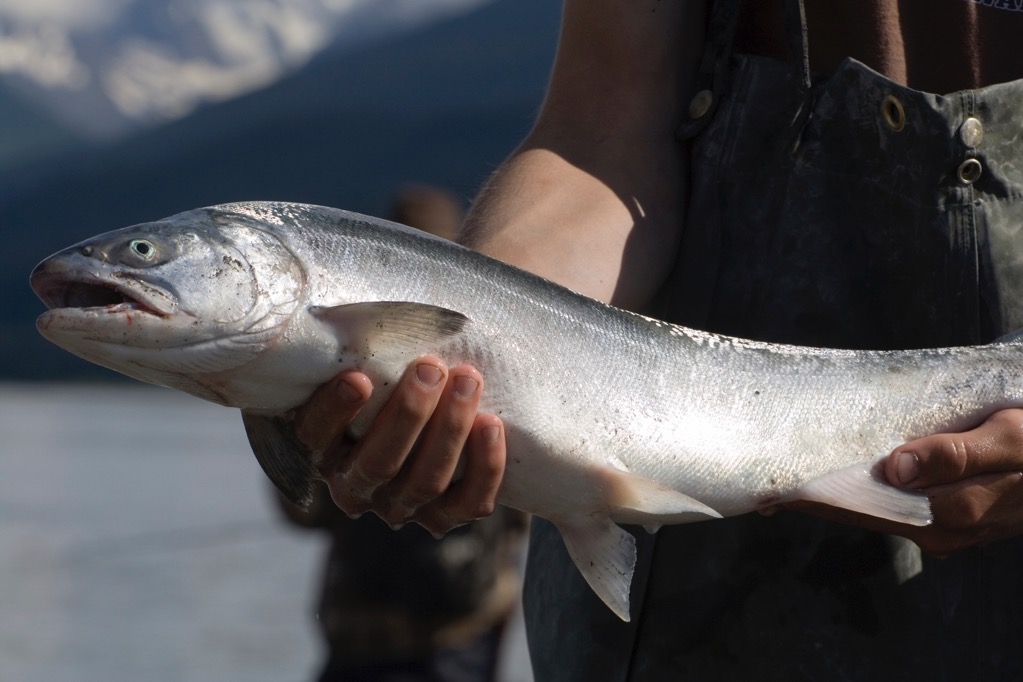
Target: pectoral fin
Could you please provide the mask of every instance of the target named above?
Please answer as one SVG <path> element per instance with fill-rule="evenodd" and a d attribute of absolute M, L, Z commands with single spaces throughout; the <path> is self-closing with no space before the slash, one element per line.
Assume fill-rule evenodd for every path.
<path fill-rule="evenodd" d="M 313 306 L 308 311 L 316 318 L 332 326 L 336 332 L 341 343 L 343 354 L 362 354 L 368 357 L 395 350 L 402 351 L 436 343 L 461 332 L 468 320 L 467 316 L 452 310 L 427 304 L 407 302 L 387 302 L 381 301 L 326 307 Z"/>
<path fill-rule="evenodd" d="M 793 497 L 797 499 L 819 502 L 833 506 L 901 523 L 919 526 L 929 525 L 933 520 L 928 496 L 923 492 L 899 489 L 887 483 L 879 472 L 869 464 L 860 463 L 853 466 L 838 470 L 812 480 L 803 486 Z"/>
<path fill-rule="evenodd" d="M 314 472 L 311 454 L 296 434 L 293 419 L 260 415 L 243 410 L 242 417 L 250 445 L 261 467 L 280 492 L 293 504 L 305 510 L 312 501 Z"/>

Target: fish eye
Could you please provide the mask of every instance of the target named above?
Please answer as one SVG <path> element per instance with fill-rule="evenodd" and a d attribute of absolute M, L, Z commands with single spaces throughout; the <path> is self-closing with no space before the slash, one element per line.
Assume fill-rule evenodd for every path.
<path fill-rule="evenodd" d="M 129 243 L 129 248 L 133 253 L 135 255 L 147 262 L 153 260 L 156 254 L 156 248 L 154 244 L 147 240 L 141 239 L 134 239 Z"/>

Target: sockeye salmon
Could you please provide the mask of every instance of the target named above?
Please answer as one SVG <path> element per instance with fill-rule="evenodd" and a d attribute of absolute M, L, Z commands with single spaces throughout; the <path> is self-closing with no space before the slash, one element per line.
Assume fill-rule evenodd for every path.
<path fill-rule="evenodd" d="M 1017 341 L 973 347 L 891 352 L 871 352 L 795 347 L 737 339 L 671 325 L 605 305 L 488 257 L 402 226 L 336 209 L 285 203 L 239 203 L 206 208 L 96 236 L 45 259 L 32 274 L 32 286 L 49 310 L 37 320 L 44 337 L 83 358 L 144 381 L 174 388 L 241 411 L 252 448 L 264 471 L 287 497 L 300 505 L 308 500 L 315 471 L 312 458 L 295 436 L 292 415 L 317 387 L 348 367 L 367 372 L 377 389 L 351 430 L 358 438 L 410 361 L 433 352 L 452 365 L 468 361 L 487 379 L 480 409 L 499 415 L 505 424 L 508 456 L 499 502 L 547 518 L 559 528 L 571 557 L 594 590 L 622 619 L 629 619 L 629 591 L 635 559 L 634 538 L 616 524 L 658 526 L 742 514 L 784 501 L 811 500 L 899 522 L 926 526 L 931 519 L 927 495 L 899 490 L 885 483 L 878 464 L 893 449 L 910 438 L 972 427 L 995 409 L 1023 405 L 1023 354 Z"/>

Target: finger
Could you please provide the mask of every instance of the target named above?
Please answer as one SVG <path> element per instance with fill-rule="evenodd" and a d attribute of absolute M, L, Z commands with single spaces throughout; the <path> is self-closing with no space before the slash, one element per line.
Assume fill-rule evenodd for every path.
<path fill-rule="evenodd" d="M 1023 410 L 1013 409 L 996 412 L 977 428 L 963 433 L 939 434 L 909 442 L 894 451 L 885 462 L 886 477 L 894 485 L 917 488 L 950 483 L 980 474 L 1023 469 Z"/>
<path fill-rule="evenodd" d="M 964 482 L 933 487 L 926 490 L 930 498 L 936 526 L 951 530 L 969 532 L 978 543 L 987 541 L 1007 519 L 1023 518 L 1023 475 L 1019 472 L 1002 472 L 971 477 Z"/>
<path fill-rule="evenodd" d="M 983 545 L 995 540 L 1020 534 L 1023 516 L 1020 512 L 1023 495 L 1023 477 L 1018 473 L 976 475 L 963 482 L 930 488 L 926 490 L 930 497 L 934 521 L 929 527 L 905 528 L 894 531 L 914 541 L 924 553 L 939 558 L 943 558 L 960 549 Z"/>
<path fill-rule="evenodd" d="M 298 436 L 313 452 L 321 452 L 339 437 L 366 403 L 372 392 L 372 385 L 367 375 L 356 371 L 349 371 L 341 374 L 318 388 L 311 397 L 296 413 L 296 427 Z"/>
<path fill-rule="evenodd" d="M 492 514 L 497 504 L 506 467 L 507 447 L 503 422 L 496 416 L 489 413 L 476 416 L 470 433 L 465 458 L 465 468 L 462 478 L 455 482 L 442 498 L 421 509 L 416 520 L 438 537 L 455 527 Z"/>
<path fill-rule="evenodd" d="M 346 466 L 326 478 L 334 501 L 344 512 L 355 515 L 369 509 L 372 496 L 376 490 L 396 477 L 437 405 L 445 384 L 447 369 L 443 362 L 432 356 L 426 356 L 409 366 L 392 394 L 373 421 L 364 437 L 356 446 Z"/>
<path fill-rule="evenodd" d="M 482 375 L 468 364 L 451 369 L 443 392 L 410 461 L 394 484 L 395 489 L 391 507 L 385 514 L 385 520 L 394 525 L 406 523 L 420 507 L 441 496 L 449 487 L 475 419 L 483 384 Z"/>

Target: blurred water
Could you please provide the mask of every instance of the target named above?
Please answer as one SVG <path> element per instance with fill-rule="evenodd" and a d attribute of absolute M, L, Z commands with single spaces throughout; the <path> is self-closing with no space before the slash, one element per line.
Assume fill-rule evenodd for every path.
<path fill-rule="evenodd" d="M 181 682 L 217 680 L 311 680 L 321 653 L 311 613 L 323 548 L 320 537 L 285 526 L 270 503 L 269 486 L 247 446 L 237 411 L 218 407 L 181 394 L 143 386 L 0 385 L 0 681 L 13 682 L 144 680 L 151 682 Z M 507 682 L 526 682 L 530 677 L 520 626 L 512 629 L 501 677 Z"/>

